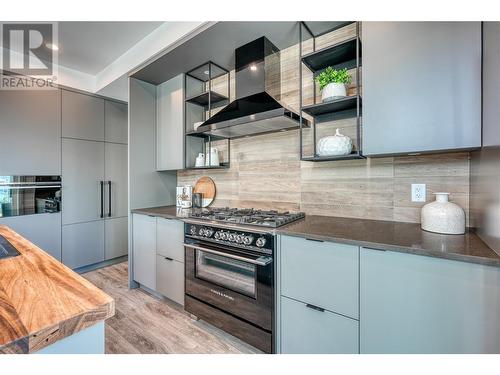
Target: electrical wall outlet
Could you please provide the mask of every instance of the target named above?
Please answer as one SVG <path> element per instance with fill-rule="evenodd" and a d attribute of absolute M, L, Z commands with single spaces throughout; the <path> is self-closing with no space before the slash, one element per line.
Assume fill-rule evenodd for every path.
<path fill-rule="evenodd" d="M 426 202 L 426 184 L 412 184 L 411 187 L 411 198 L 412 202 Z"/>

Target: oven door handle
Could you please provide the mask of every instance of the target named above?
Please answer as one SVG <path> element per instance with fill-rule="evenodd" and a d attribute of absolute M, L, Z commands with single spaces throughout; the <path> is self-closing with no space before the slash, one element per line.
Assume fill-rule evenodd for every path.
<path fill-rule="evenodd" d="M 262 256 L 256 259 L 249 259 L 245 257 L 240 256 L 231 254 L 202 247 L 184 243 L 183 246 L 194 249 L 203 251 L 209 253 L 222 256 L 233 259 L 242 261 L 256 265 L 261 266 L 265 266 L 273 262 L 271 257 Z"/>

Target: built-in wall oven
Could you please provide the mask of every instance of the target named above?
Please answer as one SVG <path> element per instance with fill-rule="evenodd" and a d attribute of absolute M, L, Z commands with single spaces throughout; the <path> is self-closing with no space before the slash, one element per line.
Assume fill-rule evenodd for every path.
<path fill-rule="evenodd" d="M 61 176 L 38 176 L 34 175 L 26 176 L 14 176 L 0 176 L 0 217 L 7 217 L 59 212 L 61 209 Z"/>
<path fill-rule="evenodd" d="M 273 338 L 274 324 L 274 257 L 275 239 L 272 233 L 220 226 L 185 223 L 185 309 L 192 314 L 228 332 L 267 353 L 274 352 Z"/>

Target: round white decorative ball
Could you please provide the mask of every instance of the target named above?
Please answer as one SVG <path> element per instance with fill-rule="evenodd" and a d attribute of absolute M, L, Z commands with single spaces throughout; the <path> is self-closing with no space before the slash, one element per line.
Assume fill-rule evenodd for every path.
<path fill-rule="evenodd" d="M 352 151 L 353 144 L 351 138 L 340 133 L 339 129 L 336 129 L 336 134 L 333 136 L 327 136 L 320 139 L 317 144 L 317 154 L 320 156 L 334 156 L 349 155 Z"/>

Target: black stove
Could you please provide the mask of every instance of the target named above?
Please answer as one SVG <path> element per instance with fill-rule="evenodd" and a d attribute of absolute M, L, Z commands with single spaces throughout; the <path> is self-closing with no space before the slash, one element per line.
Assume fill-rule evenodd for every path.
<path fill-rule="evenodd" d="M 252 225 L 266 227 L 276 228 L 305 217 L 304 212 L 281 212 L 274 210 L 264 210 L 229 208 L 211 208 L 198 211 L 192 211 L 189 215 L 190 218 L 198 219 L 231 223 Z"/>

